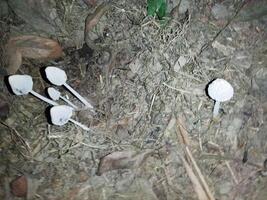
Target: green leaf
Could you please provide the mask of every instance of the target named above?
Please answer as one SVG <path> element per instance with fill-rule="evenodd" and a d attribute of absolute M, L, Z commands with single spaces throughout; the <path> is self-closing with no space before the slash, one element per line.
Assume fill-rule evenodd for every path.
<path fill-rule="evenodd" d="M 166 12 L 167 5 L 165 0 L 162 0 L 162 3 L 158 10 L 157 15 L 159 19 L 162 19 L 164 16 L 165 18 Z"/>
<path fill-rule="evenodd" d="M 148 16 L 156 16 L 160 19 L 162 19 L 166 14 L 166 6 L 167 8 L 166 0 L 147 0 L 147 12 Z"/>
<path fill-rule="evenodd" d="M 147 12 L 148 16 L 155 16 L 156 15 L 157 5 L 157 0 L 148 0 L 147 3 Z"/>

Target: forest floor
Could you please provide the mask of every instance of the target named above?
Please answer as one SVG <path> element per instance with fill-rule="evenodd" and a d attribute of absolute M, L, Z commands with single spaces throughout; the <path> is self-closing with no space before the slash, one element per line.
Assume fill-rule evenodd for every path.
<path fill-rule="evenodd" d="M 17 74 L 28 74 L 33 77 L 34 91 L 44 95 L 45 88 L 52 86 L 41 77 L 40 69 L 47 66 L 56 66 L 65 70 L 68 78 L 67 83 L 94 105 L 94 110 L 82 109 L 74 113 L 72 118 L 91 128 L 88 132 L 70 122 L 63 126 L 56 126 L 49 123 L 46 116 L 48 105 L 30 95 L 16 96 L 10 93 L 6 86 L 4 75 L 5 67 L 1 70 L 0 97 L 0 199 L 18 199 L 14 194 L 30 199 L 69 200 L 95 199 L 103 200 L 144 199 L 155 200 L 202 199 L 239 200 L 266 199 L 267 175 L 267 44 L 266 36 L 267 24 L 266 16 L 252 16 L 249 9 L 256 5 L 261 5 L 261 1 L 242 3 L 244 1 L 199 1 L 181 0 L 179 5 L 173 1 L 168 1 L 168 14 L 162 21 L 146 16 L 146 1 L 138 0 L 128 0 L 114 1 L 104 10 L 98 7 L 103 1 L 84 0 L 48 1 L 14 0 L 1 2 L 0 39 L 2 60 L 4 60 L 5 45 L 9 39 L 16 36 L 33 35 L 52 39 L 60 44 L 65 55 L 54 60 L 23 59 Z M 212 113 L 214 102 L 206 93 L 207 85 L 216 78 L 224 78 L 234 87 L 234 97 L 229 101 L 222 103 L 218 118 L 214 119 Z M 57 87 L 61 94 L 80 107 L 83 105 L 62 87 Z M 92 29 L 85 31 L 85 19 L 98 21 Z M 22 191 L 26 181 L 26 194 Z"/>

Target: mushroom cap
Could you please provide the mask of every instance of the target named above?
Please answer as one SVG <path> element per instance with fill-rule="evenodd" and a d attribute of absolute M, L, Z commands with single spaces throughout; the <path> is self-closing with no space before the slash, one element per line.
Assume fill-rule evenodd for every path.
<path fill-rule="evenodd" d="M 215 80 L 209 84 L 208 89 L 208 93 L 211 98 L 216 101 L 221 102 L 227 101 L 231 99 L 233 97 L 234 91 L 234 90 L 230 83 L 223 79 L 217 79 Z"/>
<path fill-rule="evenodd" d="M 60 92 L 54 88 L 53 87 L 49 87 L 47 90 L 49 97 L 54 100 L 59 100 L 60 96 Z"/>
<path fill-rule="evenodd" d="M 33 86 L 33 81 L 31 76 L 27 75 L 12 75 L 8 77 L 8 81 L 14 94 L 19 95 L 23 95 L 27 94 L 32 90 Z"/>
<path fill-rule="evenodd" d="M 64 85 L 67 79 L 67 76 L 64 70 L 61 69 L 56 67 L 50 66 L 48 67 L 46 67 L 45 71 L 47 79 L 53 84 L 59 86 L 63 85 L 63 83 Z"/>
<path fill-rule="evenodd" d="M 58 125 L 61 126 L 67 123 L 71 117 L 72 115 L 73 108 L 69 106 L 63 105 L 59 105 L 57 106 L 53 106 L 50 110 L 50 112 L 51 120 L 54 125 Z"/>

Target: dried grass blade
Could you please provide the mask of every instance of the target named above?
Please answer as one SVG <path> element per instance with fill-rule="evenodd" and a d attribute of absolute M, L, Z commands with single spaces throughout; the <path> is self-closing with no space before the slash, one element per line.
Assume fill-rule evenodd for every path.
<path fill-rule="evenodd" d="M 177 133 L 178 139 L 181 141 L 179 142 L 185 145 L 185 152 L 190 161 L 193 165 L 194 169 L 195 170 L 200 181 L 209 200 L 215 200 L 215 199 L 210 190 L 208 185 L 205 180 L 204 176 L 202 175 L 201 171 L 198 166 L 188 146 L 189 146 L 190 140 L 188 134 L 188 133 L 184 127 L 185 127 L 182 121 L 181 117 L 178 117 L 177 122 L 178 129 L 180 134 Z"/>
<path fill-rule="evenodd" d="M 194 173 L 193 170 L 187 162 L 182 156 L 180 156 L 182 160 L 183 164 L 190 179 L 193 185 L 193 187 L 197 195 L 199 200 L 207 200 L 209 199 L 207 195 L 202 186 L 197 177 Z"/>

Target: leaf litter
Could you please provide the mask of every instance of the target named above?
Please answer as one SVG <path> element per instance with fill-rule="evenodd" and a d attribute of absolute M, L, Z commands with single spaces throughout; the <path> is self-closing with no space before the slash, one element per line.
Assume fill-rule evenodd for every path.
<path fill-rule="evenodd" d="M 267 150 L 266 139 L 266 93 L 265 89 L 266 59 L 264 53 L 266 49 L 266 26 L 261 19 L 245 22 L 233 19 L 228 23 L 227 18 L 219 22 L 210 14 L 213 3 L 209 2 L 196 4 L 190 1 L 180 3 L 187 8 L 178 9 L 172 4 L 174 9 L 170 18 L 165 19 L 164 23 L 146 15 L 146 3 L 142 1 L 131 1 L 109 2 L 109 8 L 103 12 L 96 14 L 105 1 L 69 1 L 61 2 L 51 1 L 35 3 L 26 0 L 15 3 L 8 1 L 10 9 L 18 15 L 11 14 L 1 24 L 1 29 L 6 31 L 1 40 L 1 56 L 4 52 L 3 48 L 11 38 L 23 38 L 30 36 L 52 41 L 63 49 L 65 57 L 55 56 L 51 59 L 40 60 L 33 49 L 39 48 L 53 51 L 53 46 L 46 47 L 42 41 L 38 45 L 22 46 L 22 50 L 14 46 L 14 65 L 19 74 L 30 74 L 34 79 L 36 91 L 41 93 L 50 85 L 42 81 L 38 68 L 50 65 L 61 66 L 68 74 L 70 84 L 85 97 L 91 100 L 96 109 L 95 115 L 85 110 L 77 112 L 75 118 L 92 129 L 90 134 L 71 124 L 59 127 L 48 124 L 45 115 L 46 105 L 29 96 L 16 98 L 9 93 L 3 83 L 0 89 L 9 103 L 10 111 L 1 121 L 1 167 L 0 198 L 11 198 L 9 183 L 21 174 L 28 175 L 39 183 L 30 198 L 37 199 L 183 199 L 245 199 L 262 198 L 266 182 L 264 178 L 266 171 L 265 163 Z M 212 119 L 213 102 L 205 95 L 205 86 L 214 78 L 223 78 L 231 82 L 236 92 L 233 99 L 224 105 L 220 111 L 220 117 L 217 121 Z M 239 10 L 241 4 L 232 5 L 228 2 L 224 2 L 224 16 L 231 15 Z M 70 96 L 70 101 L 79 106 L 78 100 Z M 94 24 L 85 32 L 85 24 Z M 43 12 L 33 12 L 36 6 Z M 84 32 L 90 40 L 84 41 Z M 246 56 L 234 57 L 241 52 Z M 259 4 L 255 0 L 254 7 Z"/>

